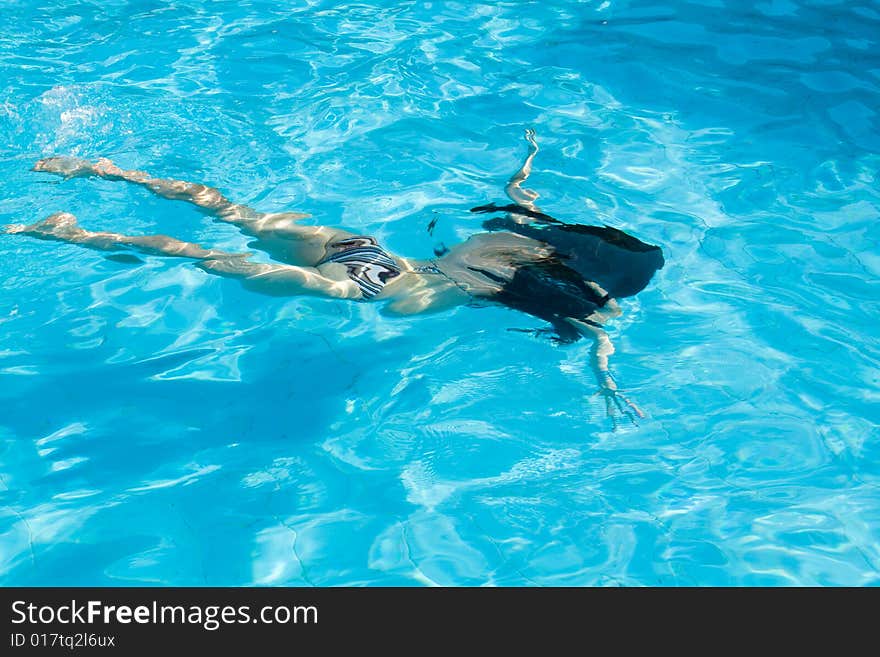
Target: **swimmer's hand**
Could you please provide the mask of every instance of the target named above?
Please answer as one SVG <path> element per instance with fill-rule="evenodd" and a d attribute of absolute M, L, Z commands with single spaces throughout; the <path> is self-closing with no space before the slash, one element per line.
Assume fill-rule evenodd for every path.
<path fill-rule="evenodd" d="M 607 416 L 611 419 L 614 430 L 618 426 L 617 416 L 627 417 L 634 426 L 638 426 L 637 418 L 643 420 L 646 416 L 640 408 L 634 404 L 631 400 L 621 393 L 610 373 L 611 372 L 603 372 L 603 381 L 597 394 L 601 394 L 605 398 Z"/>

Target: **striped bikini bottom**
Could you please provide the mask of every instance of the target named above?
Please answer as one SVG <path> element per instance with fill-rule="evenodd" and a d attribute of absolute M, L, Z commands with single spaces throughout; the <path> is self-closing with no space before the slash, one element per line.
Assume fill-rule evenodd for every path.
<path fill-rule="evenodd" d="M 324 257 L 316 266 L 332 262 L 344 264 L 347 268 L 349 278 L 357 284 L 362 294 L 362 300 L 370 300 L 381 292 L 387 282 L 401 274 L 401 270 L 391 256 L 380 247 L 374 238 L 367 236 L 355 236 L 327 244 L 329 249 L 336 249 L 334 252 Z"/>

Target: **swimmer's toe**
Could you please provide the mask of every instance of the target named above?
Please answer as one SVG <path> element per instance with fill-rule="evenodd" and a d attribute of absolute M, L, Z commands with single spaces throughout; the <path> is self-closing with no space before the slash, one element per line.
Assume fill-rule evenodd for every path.
<path fill-rule="evenodd" d="M 10 224 L 3 227 L 2 232 L 6 234 L 12 234 L 21 233 L 26 230 L 26 226 L 23 224 Z"/>

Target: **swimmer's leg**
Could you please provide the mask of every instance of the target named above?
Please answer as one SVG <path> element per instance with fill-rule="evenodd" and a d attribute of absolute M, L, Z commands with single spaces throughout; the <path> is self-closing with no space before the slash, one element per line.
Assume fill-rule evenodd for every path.
<path fill-rule="evenodd" d="M 273 229 L 280 223 L 288 224 L 311 215 L 295 212 L 273 213 L 262 213 L 242 204 L 233 203 L 217 189 L 201 184 L 172 179 L 156 178 L 141 170 L 123 170 L 108 159 L 102 157 L 94 163 L 81 159 L 61 156 L 41 159 L 34 165 L 33 170 L 51 173 L 68 178 L 94 176 L 109 180 L 123 181 L 143 186 L 162 198 L 189 202 L 204 210 L 216 219 L 242 227 L 252 234 L 257 234 L 266 228 Z M 308 237 L 315 231 L 314 227 L 301 226 L 299 232 Z"/>
<path fill-rule="evenodd" d="M 315 264 L 326 254 L 326 243 L 352 236 L 349 232 L 322 226 L 306 226 L 296 222 L 310 215 L 295 212 L 261 213 L 247 206 L 231 202 L 217 189 L 200 184 L 170 179 L 155 178 L 143 171 L 122 169 L 104 157 L 95 163 L 73 157 L 52 157 L 38 161 L 32 169 L 62 176 L 66 178 L 94 176 L 109 180 L 120 180 L 143 186 L 162 198 L 185 201 L 194 204 L 219 221 L 236 225 L 246 234 L 259 238 L 252 246 L 264 251 L 277 260 L 299 264 Z"/>
<path fill-rule="evenodd" d="M 200 259 L 224 257 L 245 257 L 245 254 L 234 254 L 212 249 L 206 249 L 198 245 L 162 235 L 144 236 L 129 236 L 115 233 L 88 231 L 81 228 L 73 214 L 62 212 L 51 215 L 44 220 L 28 226 L 17 224 L 6 226 L 3 232 L 10 234 L 22 234 L 39 239 L 77 244 L 97 250 L 108 251 L 119 251 L 128 248 L 144 253 L 154 255 L 173 256 Z"/>
<path fill-rule="evenodd" d="M 287 296 L 308 295 L 344 299 L 361 299 L 362 295 L 357 285 L 349 278 L 338 280 L 327 277 L 314 267 L 303 267 L 288 265 L 251 263 L 241 258 L 210 258 L 201 260 L 196 266 L 211 274 L 239 280 L 247 289 L 263 294 L 274 296 Z"/>
<path fill-rule="evenodd" d="M 34 165 L 33 170 L 51 173 L 68 178 L 94 176 L 109 180 L 125 181 L 143 186 L 163 198 L 187 201 L 201 208 L 219 220 L 235 224 L 243 223 L 259 218 L 261 214 L 247 206 L 233 203 L 223 196 L 219 190 L 202 184 L 170 179 L 155 178 L 143 171 L 122 169 L 106 158 L 101 158 L 94 163 L 77 158 L 61 156 L 41 159 Z"/>
<path fill-rule="evenodd" d="M 115 233 L 86 231 L 78 226 L 75 216 L 68 213 L 56 213 L 44 220 L 28 226 L 12 225 L 5 227 L 4 232 L 8 234 L 20 234 L 46 240 L 65 242 L 103 251 L 117 251 L 130 248 L 147 254 L 174 257 L 183 257 L 198 260 L 197 266 L 208 273 L 238 279 L 248 288 L 261 293 L 282 296 L 305 294 L 338 298 L 361 298 L 360 290 L 351 279 L 335 280 L 326 276 L 314 268 L 285 265 L 253 263 L 247 260 L 249 254 L 223 252 L 165 236 L 129 236 Z"/>
<path fill-rule="evenodd" d="M 525 133 L 525 138 L 529 145 L 529 150 L 526 158 L 522 166 L 510 179 L 505 189 L 507 196 L 515 203 L 536 212 L 540 212 L 534 203 L 540 195 L 536 192 L 522 187 L 522 183 L 526 181 L 531 172 L 533 161 L 539 149 L 535 135 L 535 131 L 531 129 L 527 129 Z"/>

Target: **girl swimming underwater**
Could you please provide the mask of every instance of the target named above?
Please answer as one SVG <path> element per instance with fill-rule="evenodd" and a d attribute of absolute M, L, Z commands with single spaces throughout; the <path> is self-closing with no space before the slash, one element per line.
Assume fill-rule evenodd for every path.
<path fill-rule="evenodd" d="M 644 414 L 618 390 L 607 361 L 615 349 L 602 325 L 621 313 L 616 299 L 641 292 L 664 262 L 660 247 L 646 244 L 615 228 L 563 223 L 540 211 L 535 204 L 538 194 L 521 186 L 529 175 L 538 147 L 533 130 L 525 133 L 530 148 L 524 163 L 505 188 L 511 204 L 500 206 L 493 204 L 473 208 L 471 212 L 499 214 L 483 223 L 485 230 L 428 261 L 400 257 L 387 252 L 374 238 L 331 227 L 304 225 L 298 221 L 310 215 L 293 212 L 263 213 L 228 200 L 218 190 L 201 184 L 152 177 L 143 171 L 123 170 L 105 158 L 93 163 L 72 157 L 52 157 L 38 161 L 33 169 L 69 178 L 94 176 L 142 185 L 160 197 L 191 202 L 219 221 L 232 224 L 254 239 L 249 245 L 270 255 L 278 264 L 252 263 L 250 254 L 225 252 L 161 235 L 137 236 L 81 229 L 73 215 L 61 211 L 33 225 L 8 225 L 4 232 L 75 244 L 102 251 L 136 250 L 147 254 L 189 258 L 207 273 L 238 279 L 248 288 L 265 294 L 286 296 L 306 294 L 359 301 L 388 301 L 383 310 L 388 314 L 407 315 L 439 311 L 461 305 L 501 304 L 549 321 L 558 342 L 572 343 L 584 336 L 594 339 L 591 362 L 610 417 L 619 412 L 633 421 Z"/>

